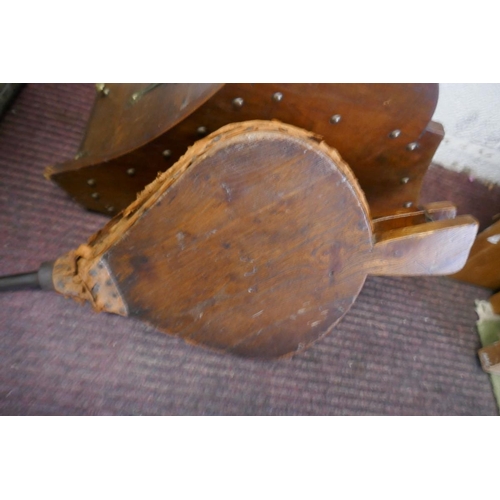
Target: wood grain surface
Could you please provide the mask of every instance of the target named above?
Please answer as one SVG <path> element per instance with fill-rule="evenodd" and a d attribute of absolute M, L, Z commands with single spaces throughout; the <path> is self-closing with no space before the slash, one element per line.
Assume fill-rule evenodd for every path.
<path fill-rule="evenodd" d="M 477 222 L 468 216 L 386 231 L 374 237 L 367 201 L 352 172 L 337 152 L 309 132 L 274 121 L 251 121 L 227 126 L 196 143 L 178 163 L 146 188 L 133 204 L 75 252 L 58 260 L 62 272 L 54 280 L 60 293 L 89 300 L 96 309 L 137 317 L 159 329 L 216 350 L 254 357 L 279 357 L 300 351 L 329 332 L 352 305 L 368 274 L 442 274 L 456 271 L 464 262 L 477 230 Z"/>

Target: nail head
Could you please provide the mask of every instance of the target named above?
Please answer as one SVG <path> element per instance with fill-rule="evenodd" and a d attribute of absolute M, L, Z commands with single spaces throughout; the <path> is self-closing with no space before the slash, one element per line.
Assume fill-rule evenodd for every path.
<path fill-rule="evenodd" d="M 198 135 L 206 135 L 207 133 L 207 127 L 203 126 L 201 126 L 197 128 L 197 131 Z"/>
<path fill-rule="evenodd" d="M 397 129 L 395 129 L 389 133 L 389 137 L 392 138 L 396 138 L 400 136 L 401 134 L 401 130 Z"/>
<path fill-rule="evenodd" d="M 407 184 L 409 182 L 410 178 L 408 177 L 404 177 L 401 179 L 401 183 L 403 184 Z"/>
<path fill-rule="evenodd" d="M 280 92 L 275 92 L 272 97 L 275 102 L 279 102 L 282 101 L 283 97 L 283 94 Z"/>
<path fill-rule="evenodd" d="M 93 179 L 88 179 L 87 182 L 88 185 L 91 186 L 95 186 L 96 184 L 96 183 L 95 179 L 91 178 Z"/>
<path fill-rule="evenodd" d="M 135 168 L 129 168 L 128 170 L 127 168 L 127 173 L 130 177 L 131 176 L 135 175 L 136 171 L 135 172 Z"/>
<path fill-rule="evenodd" d="M 170 158 L 171 156 L 171 150 L 167 149 L 165 149 L 162 153 L 163 157 L 166 158 Z"/>
<path fill-rule="evenodd" d="M 97 83 L 96 86 L 97 91 L 101 94 L 105 96 L 109 95 L 110 91 L 110 90 L 107 86 L 106 88 L 106 84 L 102 83 Z"/>
<path fill-rule="evenodd" d="M 91 197 L 94 199 L 99 199 L 99 193 L 95 192 L 91 194 Z"/>
<path fill-rule="evenodd" d="M 334 114 L 336 115 L 332 115 L 330 119 L 330 123 L 335 124 L 339 123 L 340 122 L 342 118 L 340 114 Z"/>
<path fill-rule="evenodd" d="M 240 97 L 236 97 L 238 98 L 233 99 L 232 104 L 233 102 L 233 106 L 237 108 L 241 108 L 242 107 L 244 103 L 244 99 Z"/>
<path fill-rule="evenodd" d="M 413 203 L 411 202 L 405 202 L 404 205 L 405 208 L 409 208 L 413 206 Z"/>
<path fill-rule="evenodd" d="M 418 143 L 416 142 L 412 142 L 407 145 L 407 150 L 412 151 L 416 150 L 418 147 Z"/>

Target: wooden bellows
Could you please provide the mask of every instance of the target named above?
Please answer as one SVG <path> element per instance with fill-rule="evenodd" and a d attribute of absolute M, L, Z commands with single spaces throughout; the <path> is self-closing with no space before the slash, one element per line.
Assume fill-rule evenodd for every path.
<path fill-rule="evenodd" d="M 83 141 L 75 159 L 47 168 L 46 176 L 54 181 L 85 207 L 113 216 L 129 205 L 144 187 L 176 162 L 195 141 L 227 124 L 251 120 L 277 120 L 320 134 L 327 144 L 336 148 L 352 170 L 365 194 L 374 218 L 411 210 L 417 207 L 422 180 L 444 133 L 441 125 L 431 121 L 438 97 L 438 84 L 246 84 L 108 84 L 99 86 L 94 106 Z"/>
<path fill-rule="evenodd" d="M 75 299 L 89 301 L 95 309 L 138 318 L 165 332 L 219 351 L 254 357 L 280 357 L 298 352 L 331 331 L 352 305 L 368 274 L 409 275 L 449 274 L 463 267 L 477 230 L 477 222 L 470 215 L 447 220 L 452 211 L 446 205 L 434 210 L 435 220 L 431 222 L 424 212 L 382 218 L 373 224 L 365 196 L 351 170 L 338 153 L 312 133 L 280 122 L 250 121 L 226 126 L 194 144 L 178 162 L 149 185 L 127 209 L 113 219 L 86 244 L 58 259 L 54 267 L 53 282 L 57 291 Z"/>

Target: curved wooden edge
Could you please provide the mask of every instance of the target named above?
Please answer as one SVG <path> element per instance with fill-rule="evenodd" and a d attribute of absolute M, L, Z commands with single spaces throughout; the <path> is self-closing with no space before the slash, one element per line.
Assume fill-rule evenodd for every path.
<path fill-rule="evenodd" d="M 477 233 L 478 223 L 476 219 L 468 214 L 451 220 L 441 220 L 387 231 L 378 235 L 373 250 L 366 263 L 365 269 L 368 274 L 379 275 L 445 275 L 455 273 L 464 266 Z"/>
<path fill-rule="evenodd" d="M 121 131 L 127 110 L 120 109 L 124 102 L 118 99 L 113 103 L 115 93 L 122 93 L 129 90 L 131 96 L 135 90 L 140 90 L 145 84 L 108 84 L 111 91 L 110 96 L 103 98 L 97 94 L 83 141 L 75 158 L 60 164 L 50 165 L 45 168 L 44 177 L 49 180 L 59 174 L 97 165 L 120 159 L 151 142 L 167 132 L 184 120 L 196 110 L 212 98 L 226 84 L 216 83 L 209 84 L 186 84 L 182 86 L 186 93 L 183 104 L 177 107 L 178 95 L 164 101 L 157 101 L 165 106 L 162 112 L 158 109 L 145 109 L 139 120 L 137 116 L 129 118 L 129 125 L 143 124 L 143 130 L 126 141 L 121 141 L 115 146 L 101 147 L 95 144 L 101 133 L 109 133 L 109 128 L 105 122 L 113 122 L 114 128 Z M 137 103 L 136 108 L 149 103 L 145 102 Z M 191 87 L 199 87 L 197 94 Z"/>

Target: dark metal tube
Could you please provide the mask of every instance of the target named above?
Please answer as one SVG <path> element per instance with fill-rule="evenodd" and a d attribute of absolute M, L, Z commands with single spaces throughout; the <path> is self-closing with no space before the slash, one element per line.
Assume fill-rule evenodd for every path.
<path fill-rule="evenodd" d="M 0 277 L 0 291 L 10 291 L 22 289 L 27 289 L 40 288 L 38 277 L 38 272 L 37 271 L 33 272 Z"/>
<path fill-rule="evenodd" d="M 0 277 L 0 291 L 11 291 L 23 289 L 37 289 L 54 290 L 52 278 L 54 262 L 43 262 L 38 271 L 37 271 Z"/>

